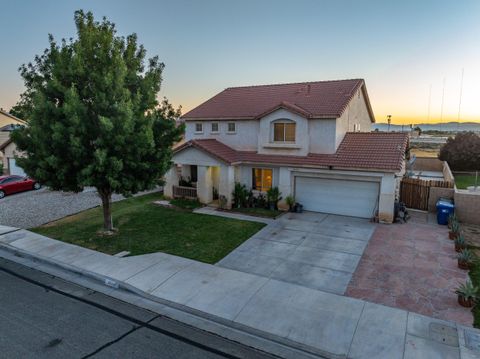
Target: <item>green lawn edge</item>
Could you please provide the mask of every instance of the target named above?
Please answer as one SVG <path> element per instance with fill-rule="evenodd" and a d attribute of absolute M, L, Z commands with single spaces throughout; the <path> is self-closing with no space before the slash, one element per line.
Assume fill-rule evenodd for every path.
<path fill-rule="evenodd" d="M 217 262 L 265 226 L 261 223 L 193 213 L 187 204 L 183 204 L 183 208 L 168 208 L 153 204 L 153 201 L 164 199 L 160 193 L 154 193 L 122 200 L 113 204 L 113 217 L 114 225 L 119 231 L 113 236 L 102 236 L 98 234 L 102 227 L 103 220 L 101 207 L 93 208 L 30 230 L 36 233 L 52 238 L 109 254 L 114 254 L 123 251 L 128 251 L 133 255 L 162 252 L 212 264 Z"/>

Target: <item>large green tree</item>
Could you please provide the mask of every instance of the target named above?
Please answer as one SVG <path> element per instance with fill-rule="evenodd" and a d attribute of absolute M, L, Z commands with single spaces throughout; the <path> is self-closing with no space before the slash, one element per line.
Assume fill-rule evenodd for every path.
<path fill-rule="evenodd" d="M 114 24 L 108 20 L 96 21 L 91 12 L 85 13 L 81 10 L 75 12 L 76 38 L 57 43 L 50 34 L 49 47 L 31 63 L 21 66 L 20 71 L 25 83 L 26 90 L 21 99 L 27 112 L 28 126 L 14 132 L 12 136 L 19 149 L 26 153 L 26 157 L 18 159 L 18 164 L 32 177 L 55 190 L 80 192 L 86 186 L 96 187 L 102 201 L 105 231 L 112 231 L 111 197 L 114 192 L 128 196 L 153 187 L 170 166 L 173 143 L 179 140 L 184 127 L 175 125 L 181 111 L 173 108 L 166 99 L 159 104 L 156 98 L 161 86 L 163 65 L 156 56 L 146 61 L 146 52 L 143 46 L 137 44 L 136 34 L 125 37 L 117 36 Z"/>
<path fill-rule="evenodd" d="M 440 160 L 447 161 L 449 165 L 453 170 L 462 171 L 473 171 L 480 170 L 480 137 L 477 133 L 471 132 L 460 132 L 454 137 L 449 137 L 444 145 L 440 148 L 439 157 Z"/>

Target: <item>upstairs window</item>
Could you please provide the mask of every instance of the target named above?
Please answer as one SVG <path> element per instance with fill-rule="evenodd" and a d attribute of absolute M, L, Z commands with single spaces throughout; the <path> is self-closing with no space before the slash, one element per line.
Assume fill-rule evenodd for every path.
<path fill-rule="evenodd" d="M 272 169 L 253 168 L 252 171 L 252 189 L 257 190 L 263 192 L 265 192 L 272 188 L 272 181 L 273 173 Z"/>
<path fill-rule="evenodd" d="M 235 133 L 236 131 L 236 123 L 232 122 L 230 122 L 229 124 L 228 122 L 227 132 L 231 133 Z"/>
<path fill-rule="evenodd" d="M 195 126 L 195 132 L 198 133 L 202 133 L 203 131 L 203 124 L 201 123 L 196 123 Z"/>
<path fill-rule="evenodd" d="M 219 124 L 216 122 L 215 122 L 211 124 L 211 132 L 214 133 L 218 133 L 219 131 Z"/>
<path fill-rule="evenodd" d="M 295 122 L 287 121 L 280 121 L 274 123 L 273 134 L 273 138 L 274 142 L 295 142 L 295 138 L 296 126 Z"/>

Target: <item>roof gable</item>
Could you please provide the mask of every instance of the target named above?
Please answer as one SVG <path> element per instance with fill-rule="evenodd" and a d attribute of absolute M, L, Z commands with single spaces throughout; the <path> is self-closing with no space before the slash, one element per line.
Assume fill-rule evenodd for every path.
<path fill-rule="evenodd" d="M 208 100 L 181 117 L 186 120 L 219 119 L 257 119 L 281 107 L 286 108 L 298 113 L 307 118 L 336 118 L 340 117 L 357 91 L 362 88 L 366 104 L 373 123 L 374 119 L 363 79 L 353 79 L 349 80 L 325 81 L 284 84 L 237 87 L 228 88 Z"/>

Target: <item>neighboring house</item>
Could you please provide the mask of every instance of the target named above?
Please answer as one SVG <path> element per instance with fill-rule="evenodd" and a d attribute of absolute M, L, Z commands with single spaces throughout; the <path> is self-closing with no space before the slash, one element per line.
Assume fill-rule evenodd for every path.
<path fill-rule="evenodd" d="M 375 122 L 364 81 L 360 79 L 350 80 L 328 81 L 228 88 L 181 117 L 186 123 L 185 142 L 174 150 L 173 161 L 174 165 L 166 177 L 165 194 L 170 197 L 184 193 L 193 194 L 203 203 L 212 203 L 215 194 L 225 197 L 230 207 L 235 182 L 240 182 L 255 191 L 264 192 L 273 186 L 278 186 L 284 199 L 288 195 L 293 195 L 296 201 L 303 204 L 305 210 L 368 218 L 378 217 L 381 222 L 392 222 L 394 214 L 394 203 L 398 190 L 398 184 L 405 171 L 405 155 L 408 143 L 408 134 L 371 132 L 371 124 Z M 191 178 L 196 188 L 188 190 L 178 185 L 182 178 Z"/>
<path fill-rule="evenodd" d="M 25 174 L 21 168 L 17 166 L 14 156 L 18 153 L 15 144 L 10 140 L 10 135 L 13 130 L 19 126 L 25 126 L 26 122 L 0 109 L 0 161 L 3 165 L 3 172 L 7 174 L 15 174 L 24 176 Z"/>

